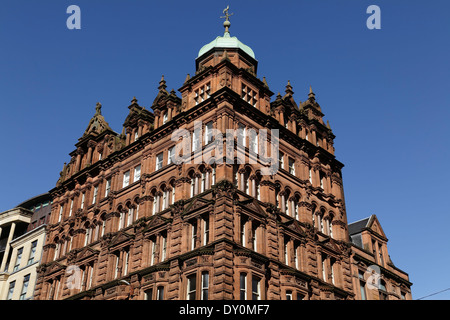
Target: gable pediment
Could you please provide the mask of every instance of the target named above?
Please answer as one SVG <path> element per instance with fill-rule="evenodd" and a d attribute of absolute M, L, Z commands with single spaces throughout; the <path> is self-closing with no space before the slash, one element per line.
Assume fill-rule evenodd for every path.
<path fill-rule="evenodd" d="M 123 231 L 121 231 L 114 237 L 113 237 L 109 245 L 111 247 L 127 241 L 133 238 L 133 236 Z"/>
<path fill-rule="evenodd" d="M 46 272 L 46 276 L 47 275 L 59 272 L 60 271 L 65 270 L 66 266 L 63 265 L 58 262 L 53 262 L 53 264 L 47 268 Z"/>
<path fill-rule="evenodd" d="M 386 238 L 386 236 L 383 230 L 379 221 L 375 215 L 372 215 L 369 221 L 368 220 L 367 228 L 373 232 L 374 233 L 380 235 L 384 238 Z"/>
<path fill-rule="evenodd" d="M 211 200 L 207 200 L 199 197 L 200 198 L 195 198 L 186 208 L 182 214 L 183 215 L 189 214 L 191 212 L 197 211 L 207 207 L 212 204 L 212 201 Z"/>
<path fill-rule="evenodd" d="M 268 215 L 267 214 L 260 205 L 255 199 L 246 199 L 248 200 L 241 201 L 237 204 L 244 208 L 258 215 L 266 217 Z"/>
<path fill-rule="evenodd" d="M 288 228 L 295 232 L 306 236 L 307 232 L 306 234 L 304 227 L 296 220 L 293 220 L 288 226 Z"/>
<path fill-rule="evenodd" d="M 167 223 L 167 219 L 164 218 L 159 215 L 155 215 L 157 216 L 153 216 L 153 217 L 148 224 L 145 229 L 145 231 L 151 230 L 156 228 Z"/>
<path fill-rule="evenodd" d="M 95 256 L 100 252 L 97 250 L 95 250 L 89 247 L 85 247 L 77 254 L 77 258 L 76 259 L 78 262 L 84 260 L 88 259 L 91 257 Z"/>

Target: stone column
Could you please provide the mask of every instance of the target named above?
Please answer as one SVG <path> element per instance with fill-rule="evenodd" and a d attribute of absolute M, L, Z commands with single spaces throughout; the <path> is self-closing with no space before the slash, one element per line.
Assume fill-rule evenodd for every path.
<path fill-rule="evenodd" d="M 6 271 L 5 270 L 5 268 L 9 254 L 10 247 L 10 243 L 12 240 L 14 234 L 16 223 L 14 222 L 12 222 L 9 233 L 7 242 L 2 262 L 1 261 L 0 272 Z"/>

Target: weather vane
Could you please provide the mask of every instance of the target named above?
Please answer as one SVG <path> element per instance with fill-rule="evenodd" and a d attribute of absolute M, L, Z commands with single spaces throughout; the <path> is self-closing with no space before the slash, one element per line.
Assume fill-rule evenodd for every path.
<path fill-rule="evenodd" d="M 227 22 L 228 20 L 229 22 L 229 17 L 233 15 L 234 13 L 229 14 L 228 12 L 229 10 L 229 6 L 228 4 L 227 8 L 224 9 L 223 12 L 225 15 L 226 16 L 222 16 L 219 18 L 225 18 Z"/>
<path fill-rule="evenodd" d="M 229 17 L 233 15 L 234 13 L 229 14 L 228 12 L 229 10 L 229 4 L 223 11 L 223 13 L 226 15 L 219 18 L 225 18 L 226 20 L 224 22 L 225 32 L 226 34 L 229 33 L 229 27 L 231 23 L 229 21 Z"/>

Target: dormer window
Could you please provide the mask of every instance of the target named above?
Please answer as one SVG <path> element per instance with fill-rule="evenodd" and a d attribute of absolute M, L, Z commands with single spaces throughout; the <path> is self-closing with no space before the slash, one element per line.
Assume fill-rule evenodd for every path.
<path fill-rule="evenodd" d="M 168 120 L 168 112 L 166 111 L 163 116 L 163 124 L 165 124 Z"/>

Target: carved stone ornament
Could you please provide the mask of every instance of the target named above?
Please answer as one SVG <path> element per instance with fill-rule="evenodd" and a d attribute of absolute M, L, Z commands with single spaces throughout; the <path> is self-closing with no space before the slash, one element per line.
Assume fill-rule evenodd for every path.
<path fill-rule="evenodd" d="M 216 196 L 222 196 L 224 195 L 232 197 L 236 194 L 236 186 L 231 182 L 227 180 L 222 180 L 217 183 L 217 184 L 213 186 L 213 194 Z"/>
<path fill-rule="evenodd" d="M 178 215 L 182 213 L 184 209 L 185 201 L 186 200 L 180 200 L 178 201 L 177 201 L 171 205 L 170 206 L 171 211 L 174 215 Z"/>

